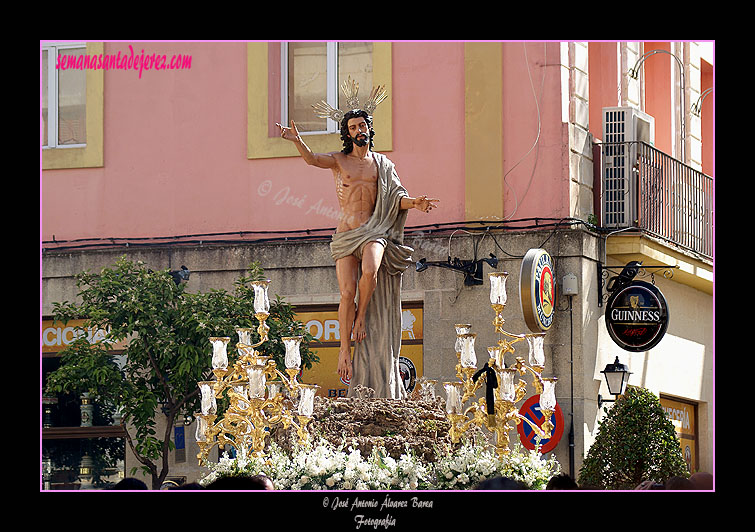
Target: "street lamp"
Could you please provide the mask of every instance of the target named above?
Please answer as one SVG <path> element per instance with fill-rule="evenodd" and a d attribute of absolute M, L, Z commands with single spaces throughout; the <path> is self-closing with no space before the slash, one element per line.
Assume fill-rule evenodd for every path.
<path fill-rule="evenodd" d="M 169 272 L 170 275 L 176 284 L 176 285 L 180 285 L 181 282 L 184 281 L 188 282 L 190 275 L 190 270 L 186 266 L 182 265 L 180 270 L 173 270 Z"/>
<path fill-rule="evenodd" d="M 712 88 L 709 88 L 702 92 L 700 96 L 691 109 L 692 114 L 699 117 L 701 113 L 702 104 L 706 96 L 712 92 Z"/>
<path fill-rule="evenodd" d="M 623 395 L 628 381 L 629 376 L 632 372 L 629 371 L 627 366 L 622 364 L 619 360 L 617 355 L 613 364 L 607 364 L 604 370 L 601 371 L 604 375 L 608 388 L 610 394 L 616 396 Z M 612 400 L 603 399 L 599 393 L 598 398 L 598 406 L 601 407 L 603 403 L 610 402 L 615 402 L 616 399 Z"/>

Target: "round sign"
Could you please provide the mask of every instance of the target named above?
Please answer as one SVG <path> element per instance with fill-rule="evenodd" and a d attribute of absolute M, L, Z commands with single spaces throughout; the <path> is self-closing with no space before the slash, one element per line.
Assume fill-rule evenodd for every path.
<path fill-rule="evenodd" d="M 410 394 L 414 389 L 416 385 L 417 374 L 415 365 L 410 359 L 400 355 L 399 360 L 399 369 L 403 385 L 407 393 Z"/>
<path fill-rule="evenodd" d="M 531 331 L 537 332 L 546 331 L 550 328 L 553 322 L 555 307 L 555 285 L 553 273 L 553 262 L 551 257 L 544 249 L 529 249 L 522 262 L 520 274 L 520 299 L 525 322 Z"/>
<path fill-rule="evenodd" d="M 560 405 L 556 402 L 556 407 L 552 415 L 550 420 L 553 425 L 552 433 L 550 438 L 540 440 L 540 452 L 544 454 L 554 449 L 559 442 L 562 436 L 564 428 L 564 419 Z M 539 427 L 541 427 L 544 421 L 544 417 L 541 412 L 539 403 L 540 395 L 534 395 L 527 399 L 520 409 L 519 414 L 528 419 Z M 521 421 L 517 426 L 517 430 L 519 434 L 522 445 L 528 449 L 533 450 L 536 448 L 537 438 L 537 434 L 527 422 Z"/>
<path fill-rule="evenodd" d="M 625 350 L 634 352 L 647 351 L 659 343 L 667 331 L 669 317 L 668 308 L 665 298 L 658 288 L 653 285 L 643 281 L 635 281 L 613 293 L 607 302 L 605 318 L 607 330 L 615 343 Z"/>

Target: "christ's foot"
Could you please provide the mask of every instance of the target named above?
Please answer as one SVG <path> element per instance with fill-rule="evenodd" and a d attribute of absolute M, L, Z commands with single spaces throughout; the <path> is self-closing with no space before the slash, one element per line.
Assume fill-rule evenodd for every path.
<path fill-rule="evenodd" d="M 366 332 L 365 321 L 363 317 L 358 316 L 355 320 L 354 324 L 353 333 L 353 337 L 356 342 L 360 342 L 366 338 Z"/>
<path fill-rule="evenodd" d="M 348 348 L 345 350 L 340 350 L 339 354 L 337 372 L 341 378 L 345 381 L 349 381 L 352 376 L 352 365 L 350 349 Z"/>

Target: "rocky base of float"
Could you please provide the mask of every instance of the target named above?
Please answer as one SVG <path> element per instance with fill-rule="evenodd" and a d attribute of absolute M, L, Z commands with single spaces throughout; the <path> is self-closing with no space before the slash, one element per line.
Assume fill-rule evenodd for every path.
<path fill-rule="evenodd" d="M 359 449 L 364 456 L 368 456 L 376 446 L 381 448 L 396 460 L 409 449 L 427 462 L 434 462 L 438 453 L 447 448 L 456 448 L 459 444 L 453 444 L 448 434 L 450 427 L 446 414 L 444 400 L 437 396 L 434 401 L 419 399 L 416 395 L 405 400 L 371 398 L 370 389 L 365 389 L 362 398 L 331 398 L 316 396 L 314 403 L 313 420 L 306 426 L 312 442 L 322 438 L 336 446 L 345 444 L 345 448 L 352 447 Z M 272 430 L 269 441 L 289 452 L 296 443 L 294 428 L 284 429 L 279 425 Z M 471 438 L 487 437 L 481 429 L 471 429 L 467 434 Z"/>

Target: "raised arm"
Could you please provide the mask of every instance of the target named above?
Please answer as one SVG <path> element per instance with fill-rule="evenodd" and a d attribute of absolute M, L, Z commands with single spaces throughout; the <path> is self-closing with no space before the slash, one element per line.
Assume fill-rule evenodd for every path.
<path fill-rule="evenodd" d="M 294 143 L 306 163 L 321 168 L 331 168 L 335 166 L 336 162 L 332 154 L 313 153 L 309 147 L 304 143 L 293 120 L 291 120 L 291 127 L 286 127 L 276 123 L 281 132 L 281 138 L 291 141 Z"/>
<path fill-rule="evenodd" d="M 414 208 L 426 213 L 438 206 L 434 203 L 441 201 L 438 199 L 430 199 L 425 195 L 415 198 L 406 196 L 401 199 L 401 204 L 400 208 L 406 210 Z"/>

